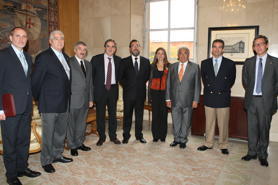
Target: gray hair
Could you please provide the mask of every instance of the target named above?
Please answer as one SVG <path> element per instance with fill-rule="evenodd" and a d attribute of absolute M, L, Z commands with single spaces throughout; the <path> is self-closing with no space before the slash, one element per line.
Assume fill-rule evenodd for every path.
<path fill-rule="evenodd" d="M 80 45 L 87 46 L 87 44 L 85 42 L 81 41 L 77 41 L 74 46 L 74 49 L 76 49 L 76 47 Z"/>
<path fill-rule="evenodd" d="M 180 47 L 178 50 L 177 54 L 179 55 L 181 51 L 182 50 L 186 50 L 184 51 L 188 54 L 186 55 L 190 55 L 190 50 L 186 47 Z"/>
<path fill-rule="evenodd" d="M 51 32 L 49 36 L 49 40 L 53 40 L 54 38 L 54 34 L 61 34 L 64 39 L 64 33 L 60 30 L 55 30 Z"/>

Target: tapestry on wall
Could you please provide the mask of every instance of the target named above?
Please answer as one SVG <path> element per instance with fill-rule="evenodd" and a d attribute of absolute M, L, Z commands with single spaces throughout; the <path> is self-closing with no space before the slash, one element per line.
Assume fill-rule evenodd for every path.
<path fill-rule="evenodd" d="M 29 53 L 34 56 L 42 50 L 48 47 L 48 42 L 49 28 L 48 21 L 51 14 L 51 22 L 52 24 L 51 29 L 57 28 L 58 23 L 57 19 L 57 0 L 0 0 L 0 48 L 3 48 L 9 45 L 9 37 L 8 39 L 9 32 L 13 27 L 18 26 L 25 27 L 28 33 L 28 44 L 26 48 Z M 49 8 L 49 6 L 56 6 L 56 7 Z"/>

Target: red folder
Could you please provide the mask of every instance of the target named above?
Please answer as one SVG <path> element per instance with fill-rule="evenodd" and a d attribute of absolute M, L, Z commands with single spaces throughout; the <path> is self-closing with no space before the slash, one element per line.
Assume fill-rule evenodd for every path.
<path fill-rule="evenodd" d="M 6 117 L 11 117 L 16 116 L 16 110 L 14 100 L 14 96 L 11 94 L 3 94 L 2 98 L 2 102 L 3 110 L 5 114 Z"/>

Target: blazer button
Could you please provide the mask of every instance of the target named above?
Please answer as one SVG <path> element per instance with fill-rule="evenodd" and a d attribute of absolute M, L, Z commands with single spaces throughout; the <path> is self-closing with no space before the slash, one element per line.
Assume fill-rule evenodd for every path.
<path fill-rule="evenodd" d="M 206 85 L 209 86 L 210 86 L 210 84 Z"/>
<path fill-rule="evenodd" d="M 213 91 L 210 91 L 211 94 L 213 94 Z"/>

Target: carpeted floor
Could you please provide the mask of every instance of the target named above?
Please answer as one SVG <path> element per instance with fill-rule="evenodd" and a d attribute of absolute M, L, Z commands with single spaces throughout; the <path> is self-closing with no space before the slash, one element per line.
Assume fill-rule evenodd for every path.
<path fill-rule="evenodd" d="M 142 144 L 136 141 L 134 137 L 134 131 L 132 131 L 132 137 L 128 144 L 116 145 L 107 140 L 102 147 L 98 147 L 94 144 L 97 142 L 98 137 L 94 135 L 87 136 L 86 145 L 92 147 L 92 151 L 86 152 L 79 151 L 79 157 L 74 157 L 74 162 L 67 164 L 55 163 L 54 165 L 56 172 L 52 174 L 48 174 L 44 172 L 40 165 L 40 154 L 34 154 L 29 157 L 29 168 L 42 172 L 41 176 L 33 179 L 25 177 L 20 178 L 23 184 L 32 185 L 113 185 L 137 185 L 141 184 L 174 185 L 271 185 L 277 185 L 278 179 L 277 171 L 278 169 L 278 143 L 271 143 L 269 149 L 269 168 L 261 167 L 258 160 L 254 160 L 249 162 L 241 161 L 240 158 L 246 153 L 247 147 L 247 142 L 230 141 L 230 155 L 224 156 L 217 148 L 217 144 L 213 150 L 202 152 L 195 150 L 203 141 L 203 137 L 191 136 L 185 150 L 178 147 L 172 148 L 168 145 L 172 142 L 172 134 L 169 134 L 165 143 L 153 143 L 151 133 L 149 127 L 145 127 L 144 136 L 148 142 L 147 144 Z M 6 184 L 5 171 L 2 158 L 1 156 L 0 163 L 0 185 Z M 119 139 L 122 139 L 122 132 L 119 127 L 118 132 Z M 69 151 L 64 152 L 64 156 L 70 156 Z"/>

